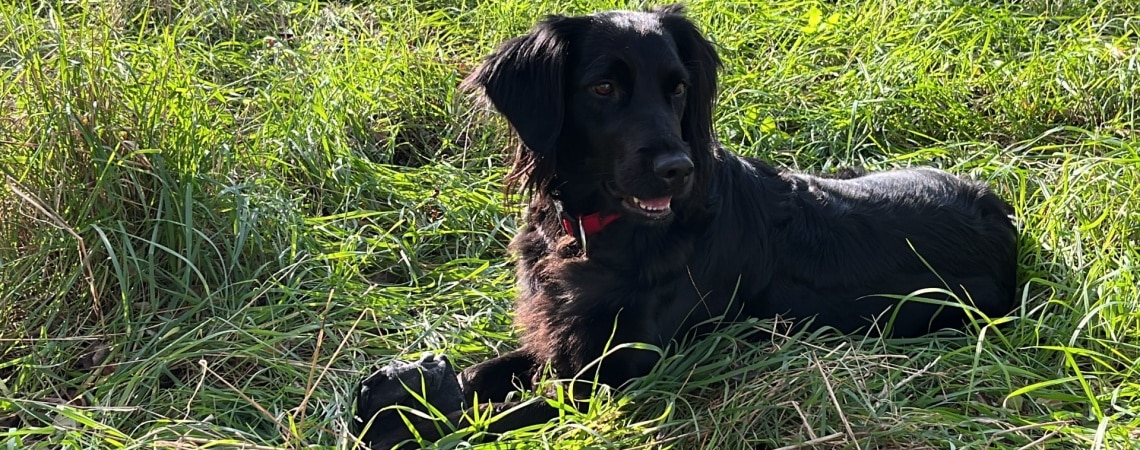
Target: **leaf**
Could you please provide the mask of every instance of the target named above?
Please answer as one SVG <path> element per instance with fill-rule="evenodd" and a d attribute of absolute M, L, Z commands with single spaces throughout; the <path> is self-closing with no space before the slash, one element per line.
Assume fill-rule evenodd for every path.
<path fill-rule="evenodd" d="M 808 11 L 806 18 L 808 23 L 805 26 L 801 27 L 801 31 L 808 35 L 819 31 L 823 18 L 823 12 L 818 8 L 813 8 Z"/>
<path fill-rule="evenodd" d="M 827 18 L 826 22 L 825 27 L 834 27 L 839 25 L 842 18 L 842 15 L 839 13 L 833 13 Z"/>
<path fill-rule="evenodd" d="M 760 125 L 760 132 L 764 134 L 772 134 L 777 132 L 777 128 L 775 119 L 770 116 L 764 118 L 763 122 Z"/>

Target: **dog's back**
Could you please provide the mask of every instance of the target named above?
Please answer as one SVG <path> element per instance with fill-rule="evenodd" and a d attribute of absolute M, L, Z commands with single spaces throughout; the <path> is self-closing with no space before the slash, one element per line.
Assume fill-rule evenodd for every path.
<path fill-rule="evenodd" d="M 762 196 L 728 196 L 735 199 L 721 211 L 733 216 L 763 210 L 764 224 L 734 240 L 748 249 L 750 239 L 763 239 L 764 254 L 777 255 L 769 264 L 771 275 L 751 313 L 760 316 L 816 317 L 812 327 L 831 326 L 845 332 L 861 330 L 876 333 L 883 325 L 882 320 L 872 326 L 870 321 L 907 295 L 926 290 L 923 302 L 902 308 L 889 333 L 896 336 L 914 336 L 944 327 L 959 327 L 971 315 L 1001 316 L 1011 311 L 1015 299 L 1016 281 L 1017 236 L 1009 205 L 982 183 L 960 178 L 941 170 L 925 168 L 888 171 L 838 179 L 777 170 L 750 158 L 747 167 L 730 176 L 746 180 L 728 184 L 753 183 L 766 194 Z M 929 298 L 945 306 L 961 301 L 972 312 L 952 306 L 936 313 Z"/>

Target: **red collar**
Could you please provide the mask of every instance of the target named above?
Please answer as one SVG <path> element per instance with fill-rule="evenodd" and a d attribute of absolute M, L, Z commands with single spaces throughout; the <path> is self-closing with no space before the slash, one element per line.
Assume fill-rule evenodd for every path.
<path fill-rule="evenodd" d="M 560 216 L 563 229 L 566 233 L 576 239 L 584 252 L 587 247 L 587 238 L 591 235 L 599 233 L 607 226 L 619 218 L 621 214 L 615 213 L 596 213 L 574 216 L 566 212 L 561 201 L 555 198 L 553 205 Z"/>
<path fill-rule="evenodd" d="M 613 213 L 608 214 L 596 213 L 574 217 L 563 213 L 562 222 L 563 227 L 567 234 L 574 236 L 584 242 L 586 237 L 597 233 L 601 231 L 608 225 L 619 218 L 621 214 Z"/>

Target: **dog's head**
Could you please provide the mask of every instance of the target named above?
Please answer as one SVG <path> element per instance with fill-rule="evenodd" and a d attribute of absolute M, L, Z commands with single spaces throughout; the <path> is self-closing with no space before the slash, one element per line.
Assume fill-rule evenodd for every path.
<path fill-rule="evenodd" d="M 614 11 L 579 17 L 550 16 L 536 25 L 529 34 L 507 41 L 463 82 L 466 88 L 477 90 L 509 121 L 520 141 L 507 186 L 519 185 L 535 196 L 556 195 L 572 213 L 614 212 L 646 222 L 659 222 L 672 216 L 673 210 L 704 191 L 713 162 L 712 114 L 719 60 L 714 48 L 682 13 L 682 7 L 674 5 L 648 12 Z"/>

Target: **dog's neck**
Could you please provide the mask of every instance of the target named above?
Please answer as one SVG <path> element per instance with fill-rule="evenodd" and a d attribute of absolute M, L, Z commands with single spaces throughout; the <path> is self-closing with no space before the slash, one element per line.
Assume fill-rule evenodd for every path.
<path fill-rule="evenodd" d="M 589 237 L 600 232 L 607 226 L 622 217 L 617 213 L 608 213 L 596 212 L 585 214 L 572 214 L 566 211 L 561 200 L 554 198 L 552 202 L 558 214 L 560 222 L 564 231 L 569 235 L 574 237 L 584 249 Z"/>
<path fill-rule="evenodd" d="M 545 195 L 557 214 L 559 222 L 565 233 L 574 237 L 584 249 L 585 243 L 590 236 L 600 232 L 622 216 L 617 212 L 601 210 L 596 206 L 602 204 L 604 194 L 591 183 L 585 183 L 578 185 L 555 181 L 556 188 L 547 191 Z M 556 177 L 555 180 L 564 179 L 574 179 L 578 177 Z"/>

